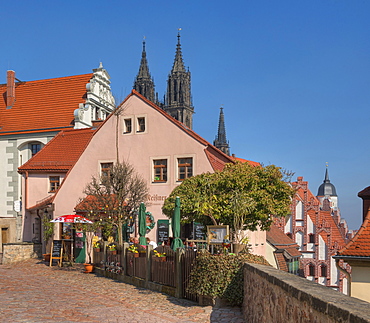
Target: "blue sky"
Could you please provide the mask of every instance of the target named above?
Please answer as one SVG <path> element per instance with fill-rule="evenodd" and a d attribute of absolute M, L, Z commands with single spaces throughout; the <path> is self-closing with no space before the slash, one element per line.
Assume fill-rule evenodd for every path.
<path fill-rule="evenodd" d="M 370 185 L 369 163 L 370 155 L 366 139 L 369 120 L 370 96 L 370 2 L 366 0 L 346 1 L 335 0 L 319 1 L 312 0 L 272 1 L 188 1 L 169 0 L 145 1 L 37 1 L 8 1 L 3 3 L 0 24 L 2 35 L 0 58 L 0 83 L 6 83 L 6 69 L 15 69 L 17 78 L 25 81 L 88 73 L 102 61 L 111 76 L 113 94 L 120 100 L 130 93 L 140 62 L 143 36 L 145 36 L 149 66 L 160 97 L 164 94 L 168 74 L 171 69 L 175 53 L 177 29 L 181 28 L 183 57 L 192 74 L 192 93 L 195 110 L 194 130 L 212 143 L 217 131 L 220 105 L 224 107 L 227 136 L 232 152 L 240 157 L 268 164 L 274 164 L 296 173 L 294 178 L 302 175 L 315 195 L 324 178 L 325 162 L 329 163 L 330 180 L 336 187 L 342 215 L 347 221 L 351 230 L 360 227 L 362 216 L 362 204 L 356 193 Z"/>

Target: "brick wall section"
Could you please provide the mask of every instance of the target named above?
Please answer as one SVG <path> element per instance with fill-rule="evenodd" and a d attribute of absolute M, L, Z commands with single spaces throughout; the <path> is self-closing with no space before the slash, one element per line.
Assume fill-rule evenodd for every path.
<path fill-rule="evenodd" d="M 244 265 L 244 293 L 243 312 L 244 320 L 249 323 L 268 323 L 272 322 L 277 323 L 281 322 L 286 323 L 310 322 L 311 323 L 327 322 L 358 323 L 370 322 L 370 303 L 344 295 L 327 287 L 317 284 L 300 277 L 266 266 L 248 263 Z"/>
<path fill-rule="evenodd" d="M 34 258 L 38 258 L 42 256 L 41 250 L 42 246 L 41 244 L 27 243 L 11 243 L 3 244 L 2 264 L 8 264 L 18 262 L 27 259 Z"/>

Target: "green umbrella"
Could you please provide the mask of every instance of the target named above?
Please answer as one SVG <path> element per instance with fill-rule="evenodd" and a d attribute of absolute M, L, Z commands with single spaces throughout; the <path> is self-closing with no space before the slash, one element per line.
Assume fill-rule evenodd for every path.
<path fill-rule="evenodd" d="M 146 232 L 146 208 L 144 203 L 141 203 L 139 209 L 139 216 L 138 220 L 139 224 L 139 236 L 140 234 L 139 240 L 139 244 L 142 245 L 147 245 L 145 236 Z"/>
<path fill-rule="evenodd" d="M 172 242 L 171 247 L 175 252 L 177 248 L 181 248 L 183 247 L 183 243 L 181 239 L 179 238 L 180 234 L 180 198 L 176 197 L 175 203 L 175 207 L 172 219 L 171 227 L 172 227 L 173 238 L 174 238 Z"/>

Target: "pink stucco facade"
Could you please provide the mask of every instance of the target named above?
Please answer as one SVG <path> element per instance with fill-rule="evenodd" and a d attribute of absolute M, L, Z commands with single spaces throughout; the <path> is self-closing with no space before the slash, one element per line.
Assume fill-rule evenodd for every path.
<path fill-rule="evenodd" d="M 55 217 L 65 214 L 74 213 L 74 208 L 84 196 L 83 191 L 87 183 L 91 181 L 92 176 L 99 176 L 101 168 L 101 163 L 115 163 L 117 153 L 116 140 L 118 144 L 119 161 L 125 161 L 133 165 L 137 172 L 143 176 L 144 180 L 148 183 L 149 195 L 145 203 L 148 211 L 152 213 L 156 222 L 160 219 L 168 219 L 161 210 L 164 201 L 175 187 L 182 183 L 178 179 L 178 158 L 192 158 L 193 175 L 215 171 L 205 151 L 209 145 L 206 141 L 187 129 L 181 124 L 165 114 L 159 108 L 152 105 L 139 96 L 132 93 L 121 106 L 122 112 L 120 116 L 111 115 L 94 134 L 92 138 L 73 167 L 71 168 L 53 200 L 53 216 Z M 28 176 L 26 188 L 29 192 L 23 194 L 27 197 L 27 206 L 33 206 L 48 195 L 48 174 Z M 154 171 L 153 160 L 167 159 L 167 182 L 154 182 Z M 226 156 L 216 150 L 218 157 L 222 159 L 223 163 L 232 161 Z M 145 131 L 139 131 L 138 119 L 145 122 Z M 156 240 L 156 226 L 148 235 L 152 240 Z M 131 132 L 126 132 L 127 120 L 131 120 Z M 26 224 L 25 231 L 30 228 Z M 25 232 L 25 236 L 32 236 L 28 234 Z"/>

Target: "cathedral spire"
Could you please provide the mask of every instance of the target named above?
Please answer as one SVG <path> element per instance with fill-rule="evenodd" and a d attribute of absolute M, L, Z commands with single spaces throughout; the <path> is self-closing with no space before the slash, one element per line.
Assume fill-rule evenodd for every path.
<path fill-rule="evenodd" d="M 165 98 L 164 110 L 169 114 L 192 130 L 192 116 L 194 112 L 194 109 L 192 105 L 191 90 L 191 75 L 189 69 L 188 72 L 185 68 L 182 56 L 180 37 L 180 33 L 179 31 L 177 36 L 178 40 L 176 50 L 175 59 L 170 73 L 168 77 L 167 86 L 167 92 Z"/>
<path fill-rule="evenodd" d="M 223 108 L 222 106 L 220 109 L 219 123 L 218 126 L 218 133 L 215 140 L 214 141 L 214 146 L 221 150 L 222 151 L 226 154 L 230 156 L 230 151 L 229 144 L 226 138 L 226 133 L 224 117 Z"/>
<path fill-rule="evenodd" d="M 138 74 L 135 80 L 133 88 L 149 100 L 153 102 L 155 102 L 155 89 L 154 82 L 150 74 L 147 60 L 146 55 L 146 46 L 145 37 L 143 41 L 143 45 L 142 56 Z"/>

